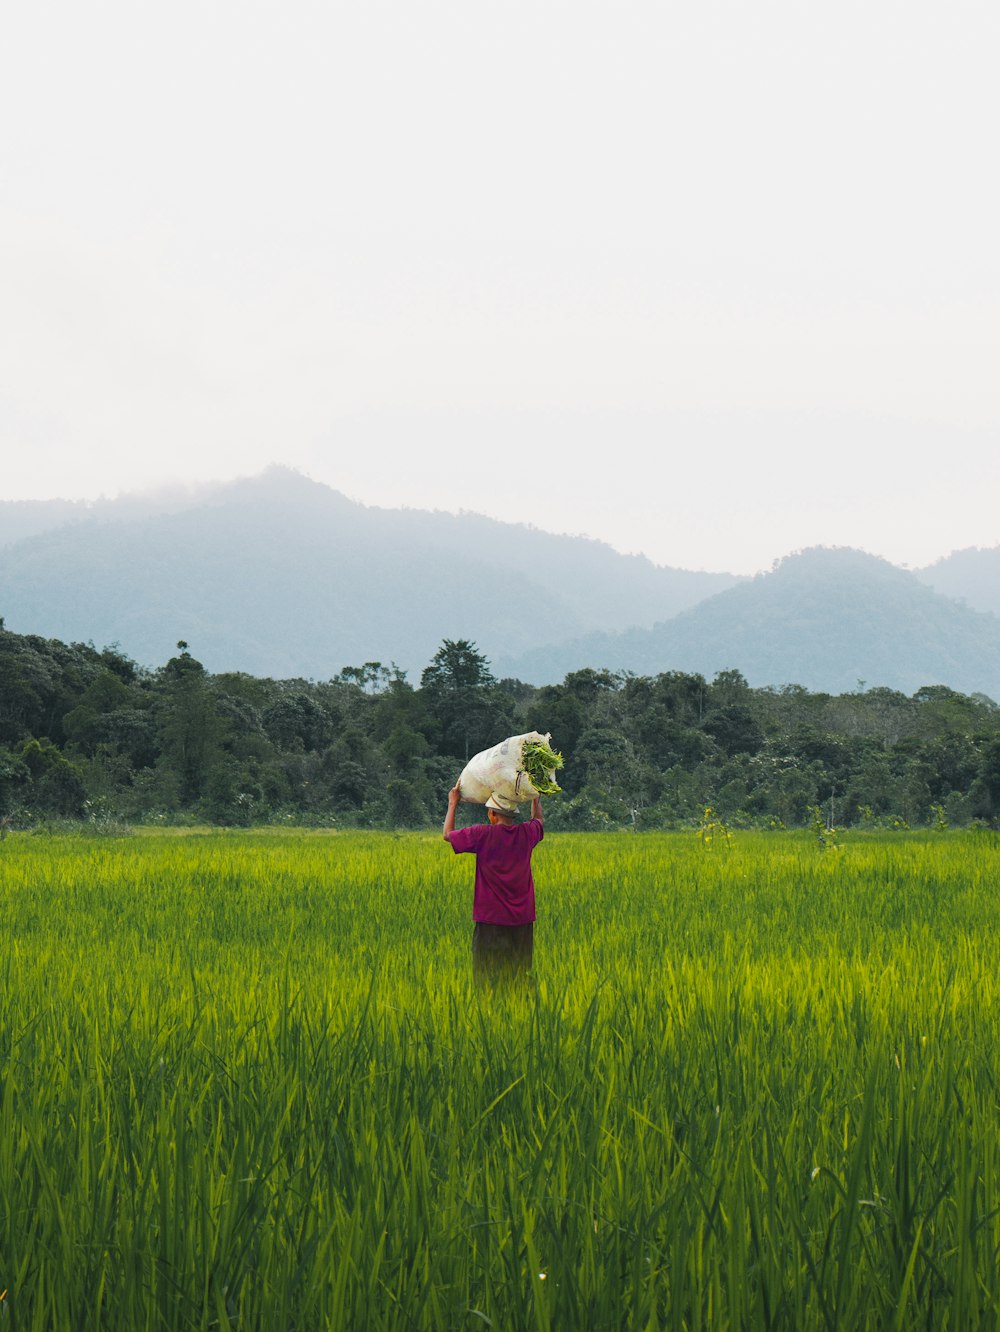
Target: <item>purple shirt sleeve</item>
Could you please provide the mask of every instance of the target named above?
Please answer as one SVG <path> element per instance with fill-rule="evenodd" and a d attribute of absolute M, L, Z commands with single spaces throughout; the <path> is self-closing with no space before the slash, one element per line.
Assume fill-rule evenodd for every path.
<path fill-rule="evenodd" d="M 448 839 L 451 844 L 453 851 L 457 854 L 476 851 L 482 838 L 484 831 L 489 828 L 490 824 L 475 824 L 465 828 L 453 831 L 449 834 Z"/>
<path fill-rule="evenodd" d="M 530 844 L 532 848 L 542 840 L 544 835 L 544 826 L 541 820 L 535 819 L 531 819 L 525 826 L 529 829 L 530 835 Z"/>

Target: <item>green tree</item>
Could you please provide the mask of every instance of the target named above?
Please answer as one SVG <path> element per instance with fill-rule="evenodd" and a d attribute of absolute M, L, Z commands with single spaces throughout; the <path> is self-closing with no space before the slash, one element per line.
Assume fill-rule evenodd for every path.
<path fill-rule="evenodd" d="M 35 728 L 40 726 L 44 708 L 40 682 L 21 652 L 0 650 L 0 741 L 15 742 L 31 734 Z"/>
<path fill-rule="evenodd" d="M 107 715 L 127 706 L 131 700 L 130 691 L 117 674 L 105 669 L 85 689 L 76 706 L 63 717 L 62 729 L 66 739 L 84 753 L 92 755 L 96 747 L 105 737 L 105 720 Z"/>
<path fill-rule="evenodd" d="M 977 780 L 977 786 L 980 799 L 980 807 L 987 816 L 995 820 L 1000 819 L 1000 735 L 990 740 L 983 748 L 980 769 Z"/>
<path fill-rule="evenodd" d="M 511 702 L 499 689 L 486 658 L 471 641 L 445 639 L 430 663 L 422 672 L 421 687 L 430 713 L 437 725 L 440 751 L 466 762 L 471 754 L 502 737 L 512 722 Z"/>
<path fill-rule="evenodd" d="M 323 774 L 334 808 L 359 810 L 370 794 L 374 793 L 375 787 L 369 767 L 357 757 L 357 752 L 347 739 L 339 741 L 326 752 L 323 759 Z"/>
<path fill-rule="evenodd" d="M 709 688 L 709 694 L 712 703 L 715 707 L 747 703 L 753 694 L 747 681 L 740 671 L 735 669 L 728 669 L 717 672 Z"/>
<path fill-rule="evenodd" d="M 354 684 L 367 693 L 378 694 L 387 688 L 393 680 L 404 678 L 405 674 L 393 662 L 388 667 L 377 661 L 369 661 L 360 666 L 344 666 L 336 679 L 339 683 Z"/>
<path fill-rule="evenodd" d="M 171 769 L 177 780 L 179 797 L 184 806 L 189 806 L 202 795 L 211 767 L 218 757 L 222 730 L 203 665 L 192 657 L 183 641 L 178 643 L 179 654 L 168 661 L 162 671 L 163 691 L 160 716 L 161 761 Z"/>
<path fill-rule="evenodd" d="M 710 710 L 702 724 L 703 730 L 712 737 L 724 752 L 730 756 L 744 753 L 753 754 L 758 752 L 763 745 L 764 735 L 749 705 L 738 703 L 732 703 Z"/>
<path fill-rule="evenodd" d="M 4 748 L 0 748 L 0 817 L 7 815 L 19 805 L 25 802 L 31 779 L 29 768 L 22 757 Z"/>
<path fill-rule="evenodd" d="M 47 739 L 38 740 L 32 739 L 25 742 L 20 751 L 20 758 L 30 776 L 30 789 L 28 794 L 31 807 L 41 812 L 74 817 L 82 815 L 85 796 L 84 783 L 80 769 L 64 757 L 55 745 Z"/>

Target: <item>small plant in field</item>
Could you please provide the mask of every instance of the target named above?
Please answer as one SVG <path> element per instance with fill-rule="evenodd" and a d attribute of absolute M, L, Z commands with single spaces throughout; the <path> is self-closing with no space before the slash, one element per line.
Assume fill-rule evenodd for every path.
<path fill-rule="evenodd" d="M 949 824 L 946 812 L 944 806 L 940 804 L 931 805 L 931 812 L 934 817 L 934 821 L 933 825 L 937 831 L 944 831 L 949 828 Z"/>
<path fill-rule="evenodd" d="M 838 829 L 832 825 L 828 825 L 819 806 L 815 805 L 810 808 L 811 820 L 811 830 L 816 837 L 819 848 L 824 851 L 836 848 L 838 844 Z"/>
<path fill-rule="evenodd" d="M 979 837 L 988 835 L 995 841 L 997 836 L 997 831 L 987 820 L 980 818 L 974 818 L 969 825 L 969 832 L 975 836 Z"/>
<path fill-rule="evenodd" d="M 710 847 L 717 838 L 729 848 L 732 842 L 732 832 L 711 805 L 704 810 L 698 836 L 703 846 Z"/>
<path fill-rule="evenodd" d="M 96 799 L 84 801 L 83 809 L 85 821 L 80 831 L 88 831 L 92 834 L 106 836 L 131 836 L 133 830 L 117 816 L 103 796 Z"/>

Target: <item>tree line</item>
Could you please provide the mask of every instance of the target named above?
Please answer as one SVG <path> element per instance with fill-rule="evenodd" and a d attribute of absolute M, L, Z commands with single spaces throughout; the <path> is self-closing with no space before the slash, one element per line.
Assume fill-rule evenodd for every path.
<path fill-rule="evenodd" d="M 822 818 L 842 826 L 1000 825 L 1000 709 L 991 699 L 929 684 L 911 696 L 876 686 L 834 696 L 800 687 L 751 688 L 737 669 L 713 677 L 674 671 L 648 676 L 583 668 L 544 688 L 494 676 L 487 658 L 468 640 L 445 640 L 414 685 L 393 664 L 346 666 L 328 680 L 276 680 L 235 672 L 210 674 L 181 641 L 174 656 L 157 669 L 142 668 L 119 650 L 11 633 L 0 622 L 0 821 L 9 828 L 60 818 L 112 823 L 302 824 L 315 826 L 430 827 L 442 816 L 446 793 L 469 756 L 508 735 L 534 729 L 549 733 L 566 758 L 562 796 L 546 803 L 549 826 L 564 829 L 669 828 L 697 822 L 709 805 L 731 826 L 801 826 Z"/>

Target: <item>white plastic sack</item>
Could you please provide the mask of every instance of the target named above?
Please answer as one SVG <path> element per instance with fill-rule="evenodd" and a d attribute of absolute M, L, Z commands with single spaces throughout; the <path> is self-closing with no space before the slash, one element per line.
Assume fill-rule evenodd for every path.
<path fill-rule="evenodd" d="M 532 801 L 539 793 L 521 767 L 522 746 L 525 741 L 534 741 L 549 744 L 551 736 L 534 731 L 506 739 L 492 748 L 482 751 L 469 760 L 459 779 L 460 798 L 467 801 L 484 804 L 491 794 L 512 805 Z M 555 769 L 547 775 L 555 781 Z"/>

